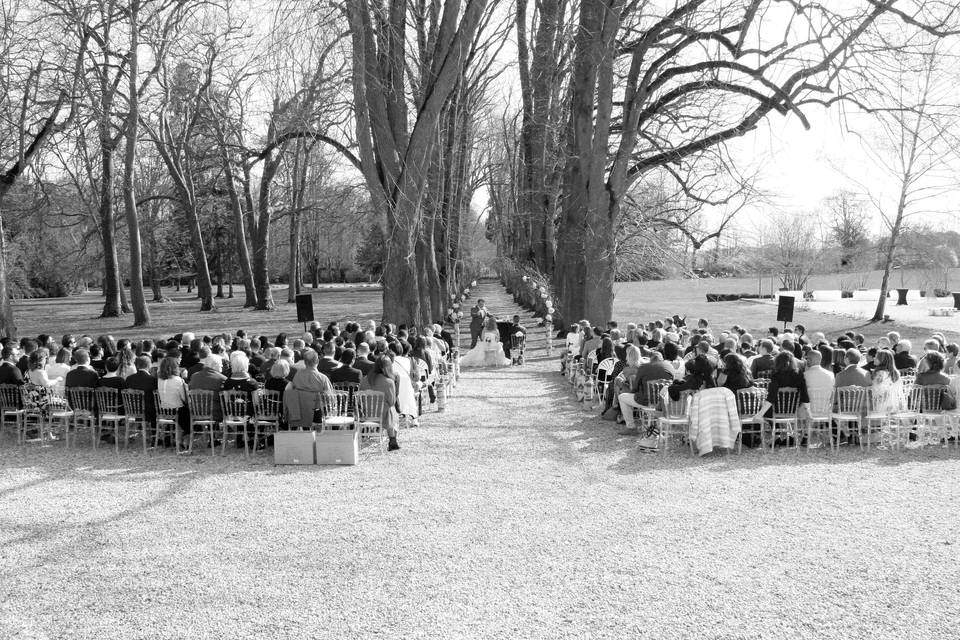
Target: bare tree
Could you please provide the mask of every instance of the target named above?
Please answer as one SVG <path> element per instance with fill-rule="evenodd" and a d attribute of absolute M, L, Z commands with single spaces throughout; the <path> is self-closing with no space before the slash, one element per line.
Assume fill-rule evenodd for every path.
<path fill-rule="evenodd" d="M 77 116 L 80 107 L 79 88 L 83 60 L 86 55 L 89 35 L 69 22 L 62 24 L 57 16 L 46 16 L 29 10 L 20 3 L 0 3 L 0 333 L 10 337 L 17 333 L 7 285 L 6 249 L 3 222 L 4 199 L 56 136 L 68 128 Z"/>
<path fill-rule="evenodd" d="M 803 108 L 811 104 L 829 105 L 850 97 L 845 83 L 865 49 L 895 48 L 919 30 L 942 36 L 955 31 L 960 12 L 955 6 L 933 1 L 919 2 L 907 13 L 890 2 L 828 3 L 743 0 L 721 3 L 688 0 L 659 5 L 612 0 L 583 0 L 580 5 L 570 92 L 569 159 L 566 166 L 554 288 L 563 318 L 585 318 L 602 323 L 611 317 L 616 266 L 614 233 L 621 206 L 630 185 L 649 171 L 670 166 L 748 132 L 773 115 L 792 115 L 809 127 Z M 899 41 L 875 31 L 881 19 L 906 25 Z"/>
<path fill-rule="evenodd" d="M 880 295 L 872 321 L 881 321 L 884 315 L 890 276 L 901 235 L 909 218 L 936 210 L 945 194 L 957 186 L 956 177 L 950 168 L 951 161 L 956 160 L 959 140 L 957 133 L 959 107 L 955 95 L 956 83 L 947 75 L 956 62 L 941 50 L 938 41 L 927 38 L 924 43 L 908 51 L 901 51 L 887 58 L 889 64 L 878 73 L 883 103 L 869 108 L 879 128 L 878 135 L 868 139 L 865 150 L 884 176 L 881 186 L 868 189 L 869 197 L 888 229 L 887 237 L 883 241 L 883 272 Z"/>

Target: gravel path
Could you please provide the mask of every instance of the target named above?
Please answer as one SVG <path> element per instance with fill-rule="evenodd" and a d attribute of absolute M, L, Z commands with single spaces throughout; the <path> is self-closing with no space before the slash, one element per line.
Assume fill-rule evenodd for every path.
<path fill-rule="evenodd" d="M 365 454 L 362 464 L 351 468 L 278 468 L 262 457 L 250 464 L 237 454 L 216 460 L 123 452 L 16 447 L 5 434 L 0 451 L 0 638 L 694 638 L 945 638 L 958 636 L 959 452 L 937 449 L 897 454 L 811 451 L 690 459 L 683 451 L 663 457 L 638 453 L 635 442 L 573 403 L 553 360 L 535 357 L 520 369 L 466 372 L 447 413 L 425 415 L 422 427 L 401 433 L 402 452 Z"/>

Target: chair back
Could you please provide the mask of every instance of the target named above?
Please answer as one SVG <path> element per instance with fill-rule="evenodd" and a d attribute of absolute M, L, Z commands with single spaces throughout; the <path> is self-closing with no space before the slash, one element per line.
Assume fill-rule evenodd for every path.
<path fill-rule="evenodd" d="M 15 411 L 19 410 L 22 404 L 21 390 L 20 385 L 8 384 L 0 384 L 0 411 Z"/>
<path fill-rule="evenodd" d="M 774 416 L 795 416 L 799 405 L 800 394 L 798 389 L 793 387 L 782 387 L 777 390 L 777 396 L 775 399 L 773 410 Z"/>
<path fill-rule="evenodd" d="M 831 388 L 818 388 L 809 391 L 810 403 L 810 412 L 812 416 L 828 416 L 832 412 L 834 400 L 834 390 Z"/>
<path fill-rule="evenodd" d="M 253 410 L 255 419 L 260 422 L 278 422 L 283 412 L 283 404 L 281 392 L 273 390 L 262 390 L 254 394 Z"/>
<path fill-rule="evenodd" d="M 758 389 L 764 390 L 768 389 L 770 381 L 769 377 L 757 377 L 753 382 L 755 388 L 760 388 Z"/>
<path fill-rule="evenodd" d="M 321 394 L 322 415 L 324 418 L 335 417 L 344 417 L 349 415 L 350 401 L 350 393 L 347 391 L 341 391 L 336 390 Z"/>
<path fill-rule="evenodd" d="M 736 392 L 736 399 L 738 414 L 743 417 L 753 417 L 760 411 L 766 396 L 766 390 L 756 387 L 740 389 Z"/>
<path fill-rule="evenodd" d="M 367 422 L 378 422 L 382 423 L 385 405 L 385 393 L 378 391 L 366 390 L 355 393 L 355 400 L 358 419 Z"/>
<path fill-rule="evenodd" d="M 683 390 L 677 400 L 669 399 L 664 403 L 664 417 L 670 419 L 685 418 L 688 414 L 690 401 L 695 392 L 691 390 Z"/>
<path fill-rule="evenodd" d="M 125 415 L 136 420 L 146 420 L 146 415 L 145 394 L 143 390 L 139 389 L 123 389 L 120 393 Z"/>
<path fill-rule="evenodd" d="M 616 362 L 614 358 L 606 358 L 598 364 L 596 374 L 597 378 L 597 382 L 606 382 L 611 374 Z"/>
<path fill-rule="evenodd" d="M 758 370 L 755 377 L 756 380 L 766 380 L 768 384 L 773 372 L 771 369 L 766 369 L 762 370 Z"/>
<path fill-rule="evenodd" d="M 915 377 L 917 373 L 917 368 L 913 367 L 908 368 L 898 369 L 898 373 L 899 373 L 901 377 L 906 376 Z"/>
<path fill-rule="evenodd" d="M 97 407 L 101 417 L 105 415 L 119 415 L 123 413 L 123 405 L 118 389 L 111 387 L 98 387 L 96 390 Z"/>
<path fill-rule="evenodd" d="M 915 387 L 918 391 L 919 406 L 918 408 L 921 413 L 936 414 L 943 412 L 942 401 L 944 394 L 948 392 L 949 387 L 945 385 L 928 385 Z"/>
<path fill-rule="evenodd" d="M 87 387 L 72 387 L 67 389 L 69 397 L 69 402 L 77 417 L 94 417 L 96 410 L 96 389 Z"/>
<path fill-rule="evenodd" d="M 223 418 L 228 421 L 245 421 L 248 415 L 248 395 L 245 391 L 234 389 L 221 391 L 219 395 Z"/>
<path fill-rule="evenodd" d="M 209 421 L 213 420 L 214 409 L 217 393 L 211 390 L 197 390 L 188 390 L 188 403 L 191 420 L 196 421 L 200 420 Z"/>
<path fill-rule="evenodd" d="M 898 410 L 901 406 L 901 391 L 898 385 L 889 384 L 867 388 L 865 402 L 869 413 L 874 415 L 883 414 L 889 414 Z"/>
<path fill-rule="evenodd" d="M 671 384 L 671 381 L 667 379 L 660 379 L 656 380 L 648 380 L 646 383 L 646 397 L 648 406 L 659 407 L 661 403 L 660 397 L 663 390 Z"/>
<path fill-rule="evenodd" d="M 846 386 L 837 388 L 835 391 L 837 413 L 859 415 L 864 407 L 864 402 L 866 394 L 866 388 L 859 386 Z"/>
<path fill-rule="evenodd" d="M 176 422 L 179 409 L 177 408 L 165 407 L 161 405 L 160 396 L 158 390 L 153 390 L 154 398 L 154 403 L 156 410 L 156 416 L 158 421 L 171 421 Z"/>

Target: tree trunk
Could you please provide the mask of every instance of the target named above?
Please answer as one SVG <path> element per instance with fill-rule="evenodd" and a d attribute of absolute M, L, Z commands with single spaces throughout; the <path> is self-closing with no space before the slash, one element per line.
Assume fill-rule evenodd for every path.
<path fill-rule="evenodd" d="M 213 288 L 199 216 L 194 206 L 184 203 L 184 207 L 190 227 L 191 241 L 193 249 L 197 273 L 196 278 L 196 284 L 198 297 L 201 301 L 200 311 L 214 311 L 216 307 L 213 297 Z M 188 294 L 190 289 L 188 284 Z"/>
<path fill-rule="evenodd" d="M 113 148 L 101 148 L 101 163 L 102 167 L 100 209 L 101 238 L 104 254 L 104 273 L 103 284 L 105 300 L 103 309 L 100 317 L 118 317 L 122 315 L 121 306 L 120 281 L 115 233 L 113 174 L 114 169 Z"/>
<path fill-rule="evenodd" d="M 244 287 L 245 295 L 244 308 L 251 307 L 257 307 L 257 298 L 247 241 L 247 231 L 244 218 L 245 216 L 242 203 L 236 185 L 236 177 L 226 149 L 221 143 L 221 160 L 224 170 L 233 221 L 233 229 L 236 248 L 236 256 L 239 263 L 241 277 Z M 253 232 L 252 226 L 249 232 Z"/>
<path fill-rule="evenodd" d="M 128 230 L 130 253 L 130 292 L 134 316 L 134 326 L 147 326 L 151 319 L 144 292 L 141 238 L 134 181 L 139 118 L 138 79 L 138 58 L 139 36 L 138 20 L 139 12 L 139 0 L 131 0 L 130 5 L 131 26 L 130 31 L 130 53 L 128 59 L 129 93 L 129 109 L 126 126 L 126 147 L 123 186 L 126 219 Z"/>
<path fill-rule="evenodd" d="M 296 295 L 300 293 L 299 249 L 299 245 L 301 226 L 301 215 L 295 210 L 291 213 L 289 233 L 288 280 L 289 285 L 288 290 L 288 303 L 295 302 Z"/>
<path fill-rule="evenodd" d="M 12 338 L 16 337 L 17 333 L 13 311 L 9 296 L 7 280 L 7 267 L 5 257 L 6 253 L 5 232 L 3 225 L 3 202 L 7 186 L 0 183 L 0 335 Z"/>
<path fill-rule="evenodd" d="M 385 266 L 382 278 L 383 286 L 383 321 L 396 324 L 421 325 L 423 321 L 420 290 L 417 273 L 416 256 L 414 234 L 398 229 L 393 235 L 393 241 L 386 244 Z"/>

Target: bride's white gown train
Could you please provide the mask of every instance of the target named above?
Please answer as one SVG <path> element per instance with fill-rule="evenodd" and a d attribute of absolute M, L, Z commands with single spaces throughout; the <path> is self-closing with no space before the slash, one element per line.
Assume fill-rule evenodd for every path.
<path fill-rule="evenodd" d="M 496 367 L 509 366 L 511 362 L 506 356 L 500 340 L 499 332 L 486 330 L 481 334 L 481 339 L 474 348 L 460 358 L 460 367 Z"/>

